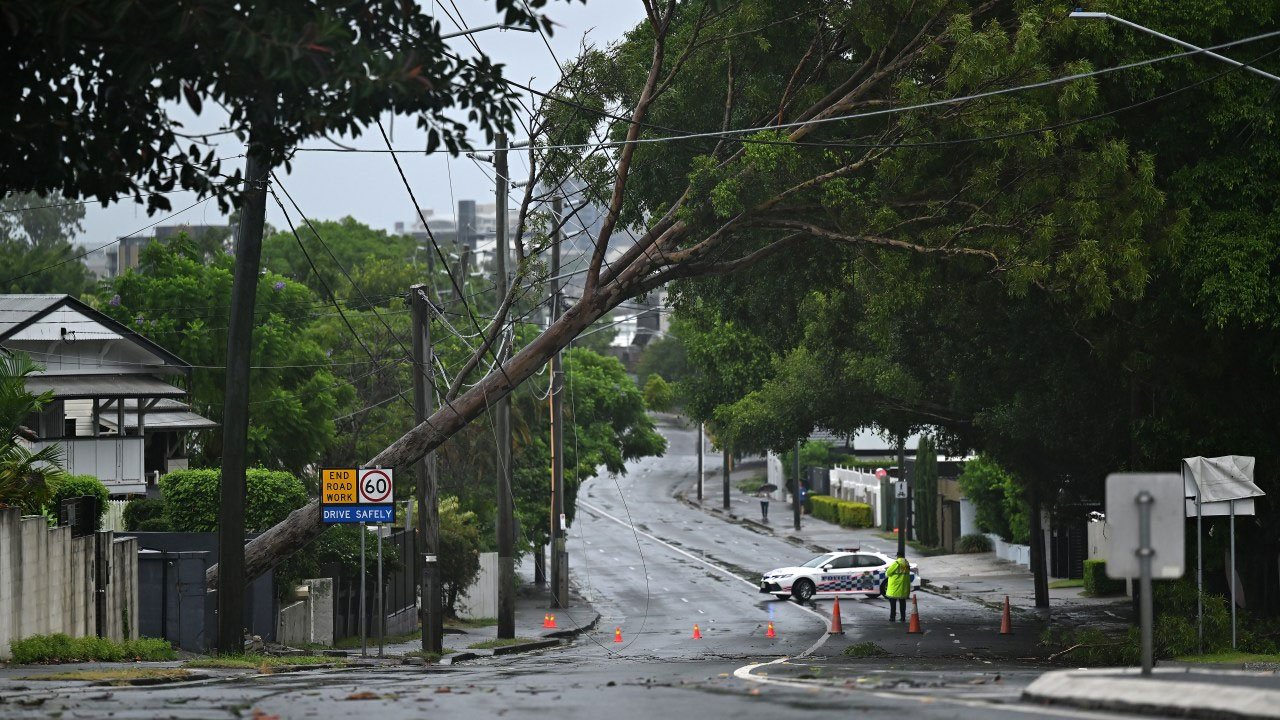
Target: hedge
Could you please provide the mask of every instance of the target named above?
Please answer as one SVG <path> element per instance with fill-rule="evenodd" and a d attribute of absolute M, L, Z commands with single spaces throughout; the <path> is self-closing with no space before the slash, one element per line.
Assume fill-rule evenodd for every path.
<path fill-rule="evenodd" d="M 95 530 L 101 530 L 102 519 L 106 512 L 109 493 L 105 485 L 97 478 L 91 475 L 68 475 L 63 476 L 55 483 L 52 495 L 46 507 L 49 514 L 54 518 L 58 518 L 60 505 L 62 500 L 83 496 L 95 496 L 99 499 L 98 508 L 98 515 L 95 525 Z"/>
<path fill-rule="evenodd" d="M 218 528 L 220 469 L 199 469 L 174 471 L 162 476 L 159 481 L 165 503 L 164 517 L 174 532 L 213 532 Z M 246 480 L 245 528 L 247 532 L 261 532 L 281 521 L 293 510 L 302 507 L 309 497 L 302 481 L 288 472 L 255 468 L 247 471 Z"/>
<path fill-rule="evenodd" d="M 979 553 L 990 552 L 992 549 L 992 542 L 990 538 L 985 535 L 977 533 L 973 533 L 962 536 L 959 540 L 957 549 L 959 553 Z"/>
<path fill-rule="evenodd" d="M 847 528 L 868 528 L 872 526 L 873 520 L 872 508 L 868 504 L 841 500 L 830 496 L 820 495 L 810 495 L 813 517 L 834 523 Z"/>
<path fill-rule="evenodd" d="M 1106 575 L 1106 561 L 1102 559 L 1088 559 L 1084 562 L 1083 571 L 1084 587 L 1085 593 L 1091 596 L 1102 596 L 1118 594 L 1124 592 L 1124 581 L 1110 578 Z"/>
<path fill-rule="evenodd" d="M 12 660 L 15 664 L 49 663 L 143 661 L 173 660 L 177 657 L 169 642 L 163 639 L 147 638 L 118 641 L 95 637 L 72 637 L 61 633 L 50 635 L 38 635 L 12 641 L 10 645 Z"/>

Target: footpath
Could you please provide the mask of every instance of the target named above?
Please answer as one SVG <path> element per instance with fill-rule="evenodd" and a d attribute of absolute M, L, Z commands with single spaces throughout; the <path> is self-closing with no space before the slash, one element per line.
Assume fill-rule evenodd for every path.
<path fill-rule="evenodd" d="M 1198 718 L 1280 718 L 1280 670 L 1249 671 L 1204 665 L 1159 667 L 1147 678 L 1133 668 L 1051 670 L 1035 677 L 1020 694 L 1023 702 L 1127 713 Z M 708 471 L 704 479 L 704 499 L 699 504 L 693 481 L 676 490 L 676 499 L 712 515 L 782 539 L 814 554 L 845 548 L 858 548 L 894 555 L 897 541 L 874 529 L 848 529 L 803 514 L 799 531 L 794 528 L 792 507 L 788 502 L 771 501 L 768 522 L 763 522 L 758 498 L 738 490 L 738 483 L 764 474 L 760 464 L 749 464 L 731 473 L 729 507 L 724 509 L 722 477 L 718 471 Z M 926 581 L 924 591 L 998 607 L 1008 595 L 1016 616 L 1047 622 L 1049 613 L 1035 609 L 1033 578 L 1028 568 L 994 557 L 994 553 L 954 554 L 922 556 L 908 548 L 908 557 L 918 563 Z M 1132 621 L 1128 598 L 1086 598 L 1079 587 L 1050 589 L 1051 610 L 1055 623 L 1065 625 L 1127 625 Z M 849 677 L 839 677 L 838 668 L 828 665 L 824 669 L 835 674 L 814 683 L 850 687 L 866 682 L 865 669 L 851 662 Z M 812 668 L 800 663 L 789 671 L 810 679 Z M 785 666 L 774 666 L 764 674 L 776 677 L 789 675 Z M 987 680 L 972 680 L 980 685 Z"/>

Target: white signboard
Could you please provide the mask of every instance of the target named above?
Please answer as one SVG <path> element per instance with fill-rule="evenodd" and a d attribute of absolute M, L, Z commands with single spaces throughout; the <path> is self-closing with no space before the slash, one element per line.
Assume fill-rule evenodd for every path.
<path fill-rule="evenodd" d="M 360 504 L 387 504 L 392 502 L 393 490 L 393 471 L 389 468 L 361 468 L 359 472 L 357 487 Z"/>
<path fill-rule="evenodd" d="M 895 499 L 906 499 L 908 495 L 907 481 L 897 481 L 895 484 Z"/>
<path fill-rule="evenodd" d="M 1138 578 L 1141 573 L 1140 555 L 1140 496 L 1149 494 L 1149 534 L 1147 546 L 1152 552 L 1151 577 L 1155 579 L 1175 579 L 1183 576 L 1185 550 L 1184 541 L 1185 527 L 1183 483 L 1179 473 L 1113 473 L 1106 478 L 1106 510 L 1107 526 L 1115 533 L 1108 546 L 1106 572 L 1110 578 Z"/>

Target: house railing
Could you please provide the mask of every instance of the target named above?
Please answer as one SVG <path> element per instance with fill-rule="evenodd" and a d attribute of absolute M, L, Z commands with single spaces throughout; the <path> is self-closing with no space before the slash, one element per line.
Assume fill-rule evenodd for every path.
<path fill-rule="evenodd" d="M 40 441 L 31 444 L 34 452 L 51 445 L 61 446 L 63 454 L 63 467 L 68 473 L 94 475 L 110 487 L 112 483 L 144 483 L 144 463 L 143 458 L 144 438 L 137 436 L 109 436 L 105 437 L 73 437 Z"/>

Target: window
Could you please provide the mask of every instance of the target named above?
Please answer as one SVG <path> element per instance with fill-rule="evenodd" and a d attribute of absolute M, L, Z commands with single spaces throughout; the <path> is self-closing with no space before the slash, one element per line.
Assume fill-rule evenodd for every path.
<path fill-rule="evenodd" d="M 850 555 L 845 555 L 834 558 L 830 565 L 830 569 L 846 569 L 855 567 L 855 558 L 858 556 Z"/>
<path fill-rule="evenodd" d="M 855 559 L 855 567 L 866 568 L 878 567 L 886 564 L 877 556 L 861 554 L 854 557 Z"/>

